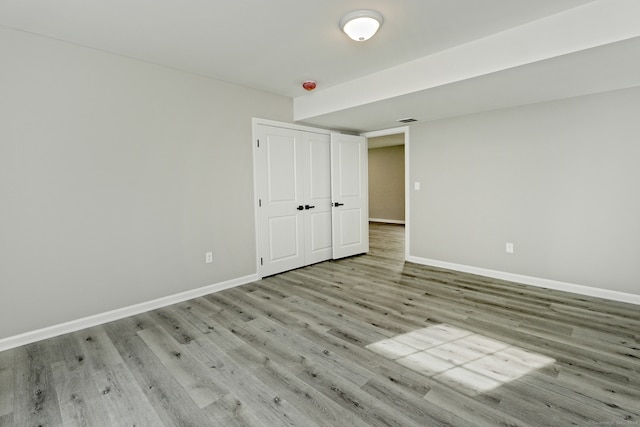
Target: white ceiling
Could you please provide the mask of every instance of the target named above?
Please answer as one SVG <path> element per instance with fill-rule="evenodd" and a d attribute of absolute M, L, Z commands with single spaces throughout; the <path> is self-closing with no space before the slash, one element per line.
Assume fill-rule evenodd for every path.
<path fill-rule="evenodd" d="M 640 37 L 627 40 L 574 53 L 475 77 L 411 93 L 308 118 L 304 122 L 314 126 L 356 131 L 386 129 L 405 125 L 395 120 L 410 117 L 420 122 L 442 119 L 456 116 L 589 94 L 631 87 L 640 85 Z"/>
<path fill-rule="evenodd" d="M 559 54 L 544 55 L 529 64 L 512 64 L 499 72 L 490 68 L 446 84 L 416 85 L 416 90 L 382 94 L 375 100 L 344 100 L 333 106 L 331 89 L 340 90 L 363 79 L 464 46 L 542 21 L 553 22 L 554 16 L 572 11 L 584 11 L 571 16 L 587 16 L 592 5 L 601 17 L 605 3 L 619 12 L 625 8 L 632 14 L 639 12 L 636 0 L 267 0 L 0 0 L 0 25 L 50 37 L 294 98 L 304 111 L 318 111 L 295 116 L 298 121 L 334 128 L 366 131 L 399 125 L 393 120 L 408 116 L 426 120 L 556 97 L 594 92 L 589 79 L 596 79 L 596 91 L 613 89 L 598 79 L 601 73 L 614 80 L 619 77 L 600 63 L 618 63 L 632 76 L 624 75 L 624 85 L 640 85 L 637 59 L 638 41 L 610 51 L 596 43 L 580 47 L 580 39 L 572 41 L 577 47 Z M 338 22 L 345 13 L 362 8 L 374 9 L 382 13 L 385 20 L 378 34 L 364 44 L 350 40 L 338 29 Z M 612 45 L 640 36 L 633 31 L 619 32 L 614 37 L 603 29 L 601 45 Z M 593 76 L 582 76 L 582 86 L 575 84 L 574 73 L 586 67 L 590 72 L 593 64 L 600 64 Z M 315 79 L 319 87 L 310 95 L 301 88 L 301 81 Z M 617 18 L 608 23 L 606 14 L 597 26 L 620 28 Z M 531 77 L 541 75 L 544 91 L 531 87 Z M 594 50 L 591 55 L 580 55 L 580 50 Z M 384 85 L 394 85 L 392 73 Z M 515 56 L 522 46 L 512 46 Z"/>

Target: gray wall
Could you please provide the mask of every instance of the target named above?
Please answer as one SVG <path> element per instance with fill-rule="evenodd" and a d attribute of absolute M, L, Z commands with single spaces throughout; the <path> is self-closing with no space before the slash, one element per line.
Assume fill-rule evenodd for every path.
<path fill-rule="evenodd" d="M 22 333 L 255 273 L 255 253 L 251 116 L 287 121 L 292 119 L 292 100 L 162 67 L 0 27 L 0 265 L 0 339 Z M 205 250 L 214 252 L 214 263 L 204 264 Z"/>
<path fill-rule="evenodd" d="M 382 147 L 368 149 L 369 191 L 369 218 L 400 221 L 405 221 L 405 188 L 404 145 Z"/>
<path fill-rule="evenodd" d="M 422 190 L 411 190 L 411 255 L 419 257 L 640 295 L 640 87 L 630 89 L 526 106 L 415 125 L 411 129 L 411 182 L 421 181 Z M 514 242 L 516 252 L 511 255 L 505 253 L 505 242 Z"/>

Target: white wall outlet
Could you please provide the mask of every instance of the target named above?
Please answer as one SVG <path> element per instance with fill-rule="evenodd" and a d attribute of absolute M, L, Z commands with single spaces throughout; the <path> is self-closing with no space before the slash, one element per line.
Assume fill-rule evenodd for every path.
<path fill-rule="evenodd" d="M 514 253 L 514 244 L 512 243 L 506 243 L 506 252 L 511 254 Z"/>
<path fill-rule="evenodd" d="M 415 183 L 414 181 L 414 189 L 416 190 L 420 190 L 420 182 L 416 181 Z"/>
<path fill-rule="evenodd" d="M 207 263 L 212 263 L 213 261 L 213 253 L 211 252 L 206 252 L 205 257 L 206 264 Z"/>

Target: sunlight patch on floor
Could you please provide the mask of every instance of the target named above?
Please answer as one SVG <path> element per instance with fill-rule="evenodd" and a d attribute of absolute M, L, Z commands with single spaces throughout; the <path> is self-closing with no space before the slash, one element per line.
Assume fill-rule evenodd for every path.
<path fill-rule="evenodd" d="M 461 389 L 468 394 L 479 394 L 521 377 L 532 371 L 554 363 L 555 359 L 462 329 L 446 324 L 439 324 L 400 335 L 367 345 L 366 348 L 411 369 Z"/>

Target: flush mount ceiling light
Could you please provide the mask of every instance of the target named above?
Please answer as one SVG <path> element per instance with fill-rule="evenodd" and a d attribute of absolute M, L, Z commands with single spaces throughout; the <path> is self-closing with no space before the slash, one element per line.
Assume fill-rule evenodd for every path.
<path fill-rule="evenodd" d="M 344 16 L 340 21 L 340 28 L 352 39 L 356 41 L 365 41 L 372 37 L 377 31 L 383 22 L 383 18 L 381 14 L 375 11 L 369 10 L 362 10 L 352 12 Z"/>

